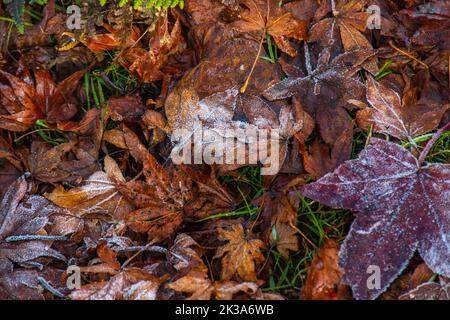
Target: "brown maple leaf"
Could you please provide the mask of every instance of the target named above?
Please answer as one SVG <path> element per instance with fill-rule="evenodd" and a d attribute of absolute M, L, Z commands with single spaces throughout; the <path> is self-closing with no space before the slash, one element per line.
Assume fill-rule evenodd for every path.
<path fill-rule="evenodd" d="M 321 248 L 317 252 L 311 265 L 302 291 L 302 299 L 309 300 L 346 300 L 351 299 L 349 288 L 341 283 L 344 272 L 338 265 L 339 244 L 334 240 L 327 239 Z"/>
<path fill-rule="evenodd" d="M 83 179 L 87 178 L 100 168 L 97 161 L 98 152 L 97 148 L 90 139 L 79 139 L 81 140 L 63 143 L 53 147 L 44 142 L 37 140 L 32 141 L 30 150 L 26 149 L 20 150 L 23 162 L 33 177 L 43 182 L 55 183 L 59 182 L 80 183 Z"/>
<path fill-rule="evenodd" d="M 39 70 L 34 72 L 34 80 L 27 71 L 22 75 L 22 79 L 0 70 L 0 72 L 8 81 L 10 85 L 0 84 L 2 103 L 3 107 L 9 115 L 0 115 L 0 128 L 13 131 L 25 131 L 31 127 L 39 119 L 46 119 L 50 124 L 66 121 L 72 118 L 79 110 L 76 102 L 71 95 L 77 87 L 77 83 L 87 70 L 83 69 L 73 74 L 57 85 L 48 71 L 44 70 Z"/>
<path fill-rule="evenodd" d="M 313 42 L 320 41 L 328 47 L 334 43 L 337 35 L 337 30 L 339 30 L 340 37 L 345 51 L 350 51 L 358 49 L 373 49 L 371 44 L 362 33 L 366 30 L 366 25 L 371 13 L 364 10 L 367 0 L 337 0 L 334 8 L 332 8 L 333 17 L 324 19 L 318 22 L 311 27 L 309 41 Z M 378 71 L 377 60 L 373 57 L 364 62 L 364 68 L 376 76 Z"/>
<path fill-rule="evenodd" d="M 381 83 L 376 82 L 372 77 L 369 76 L 367 86 L 367 100 L 371 107 L 357 112 L 357 120 L 360 127 L 367 128 L 369 124 L 373 124 L 373 131 L 388 134 L 399 139 L 411 141 L 415 136 L 422 135 L 435 129 L 439 124 L 445 112 L 450 108 L 450 104 L 445 104 L 437 103 L 429 99 L 425 100 L 426 95 L 425 86 L 423 88 L 423 100 L 417 102 L 403 103 L 401 97 L 396 91 Z"/>
<path fill-rule="evenodd" d="M 115 161 L 107 155 L 104 160 L 105 162 L 105 172 L 101 171 L 95 172 L 84 181 L 81 186 L 65 190 L 60 184 L 50 193 L 45 195 L 47 199 L 59 206 L 68 209 L 74 215 L 70 216 L 57 216 L 53 222 L 52 231 L 54 233 L 62 235 L 73 233 L 80 229 L 83 224 L 83 217 L 94 214 L 100 214 L 120 222 L 128 213 L 132 212 L 134 208 L 128 202 L 119 192 L 116 186 L 116 182 L 125 183 L 125 179 L 122 174 Z"/>
<path fill-rule="evenodd" d="M 299 100 L 307 113 L 315 119 L 318 130 L 323 141 L 331 146 L 335 144 L 337 140 L 350 130 L 352 126 L 345 109 L 351 109 L 355 107 L 349 103 L 352 99 L 362 101 L 364 101 L 365 91 L 365 86 L 354 75 L 361 68 L 361 64 L 374 54 L 372 51 L 364 50 L 356 50 L 344 53 L 336 57 L 330 62 L 328 62 L 329 55 L 325 55 L 319 61 L 315 70 L 311 70 L 310 61 L 306 61 L 307 67 L 306 69 L 311 71 L 305 76 L 289 76 L 285 79 L 272 85 L 264 91 L 264 96 L 269 100 L 277 100 L 296 96 Z"/>
<path fill-rule="evenodd" d="M 242 32 L 261 32 L 263 39 L 267 34 L 273 37 L 278 47 L 283 51 L 292 56 L 297 55 L 296 51 L 286 38 L 293 38 L 299 40 L 305 40 L 307 35 L 307 21 L 297 20 L 293 14 L 280 7 L 279 2 L 275 0 L 243 0 L 240 4 L 246 8 L 240 15 L 240 19 L 232 24 L 232 27 L 236 28 Z"/>
<path fill-rule="evenodd" d="M 135 133 L 126 127 L 122 126 L 122 140 L 121 145 L 130 151 L 131 155 L 143 166 L 144 181 L 139 180 L 126 182 L 118 182 L 117 187 L 121 194 L 138 208 L 126 216 L 126 222 L 134 231 L 147 233 L 153 238 L 167 238 L 180 226 L 186 216 L 193 218 L 203 218 L 207 215 L 225 211 L 234 206 L 234 201 L 228 193 L 217 181 L 212 171 L 209 175 L 182 165 L 178 166 L 171 164 L 166 167 L 160 165 L 139 140 Z"/>
<path fill-rule="evenodd" d="M 163 79 L 167 74 L 171 74 L 179 72 L 178 68 L 173 63 L 172 67 L 169 60 L 170 56 L 180 53 L 187 47 L 182 32 L 180 22 L 177 20 L 171 31 L 169 33 L 169 24 L 167 18 L 160 18 L 157 22 L 155 31 L 150 39 L 149 46 L 149 51 L 142 48 L 131 48 L 124 51 L 119 58 L 119 62 L 132 73 L 136 75 L 145 82 L 150 82 Z"/>
<path fill-rule="evenodd" d="M 185 261 L 177 262 L 174 266 L 182 276 L 167 284 L 165 286 L 170 289 L 188 294 L 187 300 L 208 300 L 212 298 L 219 299 L 232 299 L 235 294 L 239 292 L 245 293 L 251 296 L 255 294 L 259 288 L 258 284 L 251 282 L 244 282 L 240 283 L 233 281 L 213 281 L 209 279 L 209 271 L 198 253 L 193 248 L 199 245 L 189 236 L 185 234 L 179 234 L 176 239 L 170 251 L 174 254 L 174 259 L 177 260 L 182 257 Z"/>
<path fill-rule="evenodd" d="M 372 143 L 361 152 L 358 159 L 345 162 L 334 171 L 315 182 L 302 187 L 301 194 L 331 207 L 348 209 L 356 211 L 356 218 L 340 251 L 340 264 L 345 271 L 344 282 L 352 286 L 354 296 L 358 299 L 377 298 L 399 274 L 417 249 L 426 263 L 434 272 L 450 277 L 450 249 L 449 245 L 450 223 L 450 165 L 431 163 L 423 165 L 407 150 L 396 144 L 378 139 L 372 139 Z M 369 266 L 379 266 L 381 287 L 367 286 L 367 281 L 371 274 Z"/>
<path fill-rule="evenodd" d="M 216 250 L 215 258 L 221 258 L 222 271 L 221 272 L 221 280 L 228 280 L 235 279 L 239 281 L 256 281 L 257 277 L 257 267 L 263 263 L 265 259 L 260 250 L 266 245 L 259 239 L 252 239 L 247 235 L 244 232 L 242 225 L 238 223 L 233 225 L 230 230 L 219 228 L 217 232 L 219 240 L 226 241 L 229 242 Z"/>

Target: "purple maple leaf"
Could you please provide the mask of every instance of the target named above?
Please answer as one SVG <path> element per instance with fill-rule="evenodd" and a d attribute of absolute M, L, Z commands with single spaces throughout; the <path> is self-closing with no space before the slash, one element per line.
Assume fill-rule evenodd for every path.
<path fill-rule="evenodd" d="M 343 208 L 355 211 L 355 220 L 341 248 L 340 263 L 345 272 L 344 281 L 352 287 L 355 299 L 374 299 L 387 288 L 392 281 L 401 273 L 417 249 L 427 265 L 436 273 L 450 277 L 450 165 L 433 163 L 421 166 L 416 158 L 408 151 L 397 144 L 378 139 L 372 139 L 372 143 L 361 152 L 358 159 L 346 161 L 333 172 L 326 175 L 316 182 L 304 186 L 301 190 L 302 195 L 334 208 Z M 380 287 L 371 277 L 378 266 L 380 271 Z"/>

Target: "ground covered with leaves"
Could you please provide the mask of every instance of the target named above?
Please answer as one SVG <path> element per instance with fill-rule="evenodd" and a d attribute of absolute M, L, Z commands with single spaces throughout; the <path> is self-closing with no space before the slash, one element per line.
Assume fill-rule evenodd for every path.
<path fill-rule="evenodd" d="M 72 1 L 80 10 L 81 28 L 68 29 L 68 3 L 54 0 L 26 1 L 7 0 L 0 9 L 0 299 L 450 299 L 450 72 L 450 0 L 291 0 Z M 221 130 L 245 128 L 280 132 L 279 167 L 276 174 L 263 175 L 264 164 L 174 164 L 170 157 L 177 129 L 193 129 L 198 122 L 205 128 Z"/>

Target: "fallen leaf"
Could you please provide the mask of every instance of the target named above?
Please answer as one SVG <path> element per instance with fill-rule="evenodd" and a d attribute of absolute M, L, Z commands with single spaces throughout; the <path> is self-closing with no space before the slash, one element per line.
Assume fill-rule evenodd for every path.
<path fill-rule="evenodd" d="M 58 252 L 51 248 L 52 243 L 51 239 L 46 241 L 39 239 L 39 235 L 47 235 L 43 229 L 48 224 L 50 214 L 61 213 L 62 209 L 51 204 L 48 200 L 41 196 L 35 195 L 27 195 L 28 184 L 25 177 L 21 175 L 8 189 L 5 193 L 0 206 L 0 273 L 9 272 L 13 272 L 13 262 L 18 263 L 27 263 L 41 257 L 47 257 L 65 261 L 65 257 Z"/>
<path fill-rule="evenodd" d="M 244 234 L 244 230 L 241 224 L 235 224 L 231 230 L 218 229 L 218 238 L 223 241 L 227 241 L 229 242 L 217 249 L 214 258 L 222 258 L 222 263 L 221 280 L 228 280 L 235 279 L 241 281 L 256 281 L 258 272 L 257 267 L 263 263 L 265 259 L 260 250 L 265 246 L 261 240 L 248 238 L 249 236 Z"/>
<path fill-rule="evenodd" d="M 262 38 L 267 34 L 273 37 L 278 47 L 283 51 L 294 57 L 297 53 L 293 46 L 288 41 L 286 38 L 293 38 L 299 40 L 305 40 L 307 36 L 307 22 L 296 19 L 294 15 L 282 8 L 276 0 L 243 0 L 240 5 L 245 8 L 240 15 L 240 19 L 232 24 L 232 27 L 236 28 L 242 32 L 259 32 Z"/>
<path fill-rule="evenodd" d="M 424 104 L 404 105 L 400 96 L 395 90 L 376 82 L 373 78 L 369 77 L 367 88 L 367 100 L 371 107 L 358 112 L 357 117 L 359 126 L 363 128 L 367 128 L 368 124 L 373 124 L 373 131 L 391 135 L 399 139 L 410 140 L 416 136 L 424 134 L 435 129 L 439 124 L 445 112 L 450 108 L 450 104 L 443 105 L 434 103 L 425 105 Z"/>
<path fill-rule="evenodd" d="M 77 87 L 77 83 L 87 70 L 83 69 L 73 74 L 57 85 L 48 71 L 40 70 L 34 72 L 34 80 L 32 80 L 31 75 L 26 73 L 22 79 L 0 70 L 1 74 L 9 81 L 10 85 L 0 84 L 3 107 L 8 111 L 9 115 L 0 115 L 0 128 L 13 131 L 25 131 L 31 127 L 39 119 L 46 119 L 50 124 L 70 120 L 78 111 L 78 107 L 72 95 Z"/>
<path fill-rule="evenodd" d="M 208 300 L 212 298 L 219 300 L 227 300 L 232 299 L 235 294 L 239 292 L 243 292 L 250 295 L 254 295 L 258 291 L 259 287 L 255 282 L 244 282 L 240 283 L 232 281 L 210 281 L 208 269 L 197 252 L 190 247 L 199 246 L 193 239 L 185 234 L 179 234 L 176 239 L 174 245 L 171 249 L 171 252 L 175 253 L 179 256 L 183 257 L 186 261 L 175 264 L 175 268 L 180 272 L 188 272 L 188 274 L 170 283 L 166 284 L 166 288 L 185 293 L 190 294 L 187 298 L 189 300 Z"/>
<path fill-rule="evenodd" d="M 327 143 L 333 145 L 342 134 L 348 130 L 351 125 L 347 113 L 344 109 L 351 109 L 354 107 L 349 104 L 350 99 L 360 100 L 364 100 L 365 87 L 359 80 L 354 77 L 355 73 L 359 70 L 361 63 L 368 59 L 372 55 L 370 51 L 364 50 L 355 50 L 337 56 L 331 63 L 325 62 L 319 62 L 317 68 L 308 75 L 303 77 L 289 77 L 281 81 L 270 86 L 264 92 L 264 96 L 270 100 L 277 100 L 297 96 L 307 113 L 315 118 L 319 132 L 323 140 Z"/>
<path fill-rule="evenodd" d="M 450 300 L 450 284 L 443 285 L 438 283 L 430 282 L 426 283 L 422 284 L 405 294 L 399 297 L 399 300 Z"/>
<path fill-rule="evenodd" d="M 131 48 L 125 51 L 120 57 L 119 62 L 132 73 L 136 74 L 142 81 L 147 82 L 157 81 L 163 79 L 170 69 L 169 57 L 182 52 L 186 48 L 186 44 L 182 35 L 180 22 L 177 20 L 171 31 L 169 33 L 169 24 L 167 18 L 160 18 L 156 24 L 155 31 L 150 39 L 149 46 L 149 52 L 142 48 Z M 174 70 L 170 73 L 175 73 Z"/>
<path fill-rule="evenodd" d="M 309 300 L 348 300 L 352 298 L 348 287 L 342 284 L 343 270 L 338 266 L 339 248 L 339 244 L 334 240 L 327 239 L 321 248 L 317 252 L 311 265 L 302 291 L 302 299 Z"/>
<path fill-rule="evenodd" d="M 423 166 L 418 163 L 417 159 L 404 148 L 396 144 L 378 139 L 372 139 L 372 143 L 361 152 L 358 159 L 345 162 L 334 171 L 314 183 L 302 186 L 301 194 L 333 208 L 344 208 L 356 211 L 356 219 L 341 249 L 340 264 L 345 272 L 344 281 L 352 286 L 354 296 L 358 299 L 377 298 L 387 287 L 403 269 L 412 255 L 417 249 L 428 266 L 435 272 L 446 276 L 450 275 L 449 265 L 450 251 L 446 243 L 449 232 L 449 193 L 450 169 L 448 164 L 429 163 Z M 366 282 L 371 273 L 367 273 L 368 268 L 373 265 L 380 267 L 381 288 L 368 288 Z"/>
<path fill-rule="evenodd" d="M 159 280 L 150 274 L 138 268 L 129 268 L 124 270 L 112 277 L 107 281 L 97 282 L 83 286 L 79 289 L 72 292 L 69 296 L 72 300 L 122 300 L 127 299 L 131 300 L 138 299 L 154 299 L 159 285 Z"/>
<path fill-rule="evenodd" d="M 365 10 L 366 0 L 338 0 L 332 10 L 333 17 L 323 19 L 312 26 L 310 32 L 310 42 L 318 41 L 330 47 L 335 40 L 337 30 L 339 30 L 340 37 L 343 47 L 346 52 L 358 49 L 373 49 L 371 44 L 362 33 L 366 30 L 366 25 L 371 13 Z M 377 61 L 375 57 L 372 57 L 363 64 L 365 69 L 375 75 L 378 71 Z"/>

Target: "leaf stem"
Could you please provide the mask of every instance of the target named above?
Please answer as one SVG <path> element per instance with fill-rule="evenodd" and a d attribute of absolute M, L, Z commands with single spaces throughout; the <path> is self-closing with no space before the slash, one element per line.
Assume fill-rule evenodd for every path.
<path fill-rule="evenodd" d="M 423 162 L 424 162 L 427 155 L 431 149 L 433 145 L 436 141 L 441 135 L 441 134 L 449 128 L 450 128 L 450 122 L 448 122 L 448 123 L 439 129 L 427 143 L 425 147 L 421 153 L 418 160 L 420 166 Z"/>
<path fill-rule="evenodd" d="M 241 93 L 245 93 L 246 90 L 248 86 L 250 79 L 260 55 L 262 48 L 263 42 L 265 37 L 264 34 L 261 37 L 261 39 L 259 45 L 258 52 L 255 58 L 252 66 L 250 71 L 244 84 L 241 88 L 240 91 Z"/>

